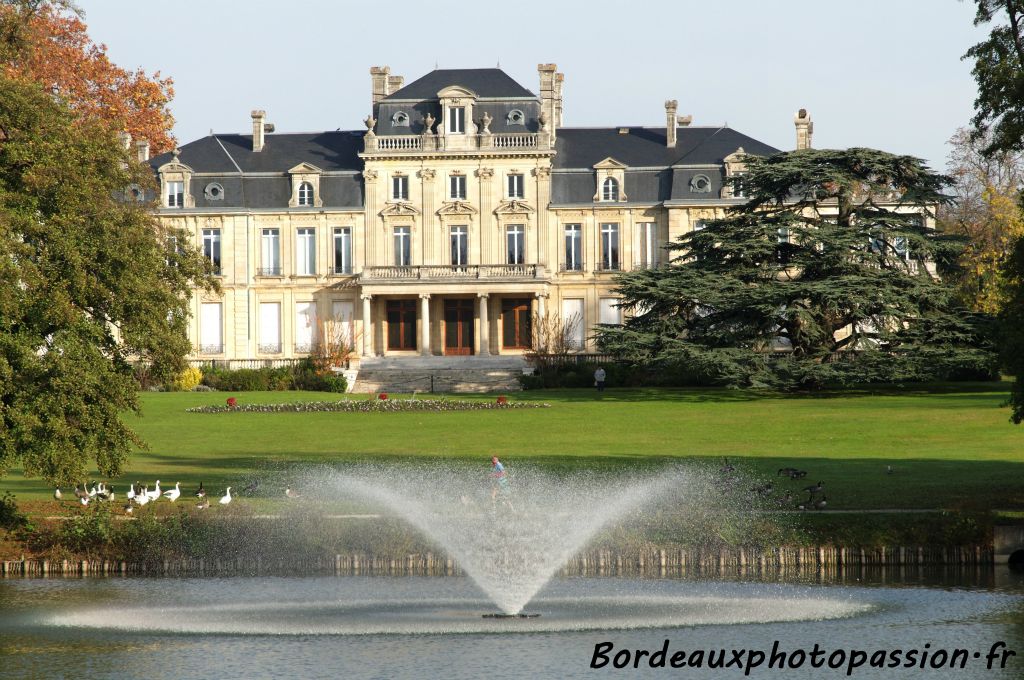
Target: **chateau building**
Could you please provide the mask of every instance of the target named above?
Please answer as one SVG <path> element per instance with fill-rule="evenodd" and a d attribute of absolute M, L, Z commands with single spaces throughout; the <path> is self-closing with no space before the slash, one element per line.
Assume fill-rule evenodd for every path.
<path fill-rule="evenodd" d="M 363 130 L 276 134 L 263 111 L 252 111 L 252 134 L 213 134 L 150 160 L 144 142 L 139 143 L 140 159 L 149 162 L 160 179 L 159 219 L 200 248 L 221 276 L 221 293 L 195 293 L 190 331 L 195 359 L 284 359 L 306 356 L 320 339 L 327 319 L 338 326 L 361 357 L 523 355 L 536 341 L 536 326 L 558 324 L 568 345 L 580 351 L 594 351 L 589 330 L 596 324 L 621 322 L 612 278 L 619 271 L 663 265 L 665 244 L 743 200 L 725 180 L 743 171 L 742 154 L 769 155 L 777 150 L 727 127 L 692 125 L 690 116 L 679 117 L 675 100 L 665 102 L 665 127 L 572 128 L 563 126 L 563 77 L 552 64 L 539 64 L 539 94 L 535 94 L 498 69 L 435 70 L 407 85 L 385 67 L 371 68 L 371 112 Z M 813 126 L 803 109 L 795 117 L 797 148 L 810 147 Z"/>

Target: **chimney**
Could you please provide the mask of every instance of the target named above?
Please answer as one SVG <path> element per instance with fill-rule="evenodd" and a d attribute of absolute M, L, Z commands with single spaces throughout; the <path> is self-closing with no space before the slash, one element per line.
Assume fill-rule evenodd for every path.
<path fill-rule="evenodd" d="M 136 142 L 137 159 L 140 163 L 144 163 L 148 161 L 150 157 L 150 145 L 148 140 L 140 140 Z"/>
<path fill-rule="evenodd" d="M 118 138 L 121 145 L 124 150 L 129 150 L 131 146 L 132 136 L 126 131 L 122 131 L 118 133 Z"/>
<path fill-rule="evenodd" d="M 808 149 L 812 148 L 813 123 L 809 114 L 806 109 L 801 108 L 796 114 L 794 118 L 794 123 L 796 131 L 796 150 Z"/>
<path fill-rule="evenodd" d="M 372 101 L 373 111 L 376 112 L 376 107 L 379 102 L 390 93 L 390 68 L 387 66 L 375 66 L 370 68 L 372 88 Z"/>
<path fill-rule="evenodd" d="M 387 95 L 393 94 L 399 90 L 403 86 L 404 82 L 404 76 L 388 76 L 388 84 Z"/>
<path fill-rule="evenodd" d="M 668 148 L 675 148 L 677 141 L 677 112 L 678 104 L 677 100 L 668 100 L 665 102 L 666 120 L 666 144 Z"/>
<path fill-rule="evenodd" d="M 552 143 L 555 140 L 556 119 L 556 74 L 557 66 L 553 64 L 538 64 L 538 70 L 540 81 L 541 115 L 545 118 Z"/>
<path fill-rule="evenodd" d="M 557 128 L 563 126 L 563 94 L 564 74 L 556 72 L 554 81 L 555 109 L 554 127 Z"/>
<path fill-rule="evenodd" d="M 251 113 L 253 135 L 252 133 L 253 152 L 259 152 L 263 149 L 265 142 L 265 124 L 266 112 L 262 110 L 253 110 Z"/>

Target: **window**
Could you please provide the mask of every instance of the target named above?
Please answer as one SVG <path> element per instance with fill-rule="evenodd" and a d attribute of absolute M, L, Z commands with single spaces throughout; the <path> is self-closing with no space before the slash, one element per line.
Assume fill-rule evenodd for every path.
<path fill-rule="evenodd" d="M 463 175 L 450 175 L 450 198 L 454 200 L 465 200 L 467 195 L 466 188 L 466 177 Z"/>
<path fill-rule="evenodd" d="M 604 180 L 602 187 L 602 201 L 619 201 L 619 183 L 615 178 L 609 177 Z"/>
<path fill-rule="evenodd" d="M 733 198 L 746 198 L 746 187 L 743 173 L 738 173 L 733 176 L 734 180 L 733 187 Z"/>
<path fill-rule="evenodd" d="M 523 174 L 510 174 L 507 176 L 508 182 L 508 198 L 524 198 L 524 193 Z"/>
<path fill-rule="evenodd" d="M 410 266 L 411 262 L 411 228 L 407 226 L 403 227 L 395 227 L 393 232 L 394 250 L 394 264 L 401 267 Z"/>
<path fill-rule="evenodd" d="M 520 125 L 520 126 L 525 124 L 525 118 L 524 113 L 520 110 L 516 109 L 508 113 L 507 118 L 507 124 L 511 126 L 514 125 Z"/>
<path fill-rule="evenodd" d="M 518 265 L 524 263 L 524 225 L 508 225 L 506 229 L 507 259 L 507 264 Z"/>
<path fill-rule="evenodd" d="M 258 274 L 265 276 L 279 276 L 281 273 L 280 262 L 280 246 L 279 229 L 275 228 L 264 228 L 261 232 L 261 266 Z"/>
<path fill-rule="evenodd" d="M 449 120 L 448 131 L 451 133 L 460 134 L 465 132 L 465 107 L 449 107 Z"/>
<path fill-rule="evenodd" d="M 218 183 L 214 182 L 206 185 L 204 192 L 205 198 L 209 201 L 218 201 L 223 200 L 224 194 L 223 186 Z"/>
<path fill-rule="evenodd" d="M 909 251 L 907 237 L 903 236 L 897 236 L 893 238 L 892 245 L 895 254 L 902 259 L 909 259 Z"/>
<path fill-rule="evenodd" d="M 316 303 L 312 301 L 306 302 L 296 302 L 295 337 L 295 353 L 308 353 L 313 351 L 316 340 L 318 321 L 317 323 Z"/>
<path fill-rule="evenodd" d="M 502 312 L 501 317 L 503 347 L 507 349 L 530 349 L 533 343 L 532 328 L 532 299 L 515 299 L 503 298 L 501 305 Z"/>
<path fill-rule="evenodd" d="M 386 305 L 387 337 L 387 349 L 404 351 L 415 350 L 417 346 L 416 339 L 416 301 L 408 298 L 403 300 L 387 300 Z"/>
<path fill-rule="evenodd" d="M 637 251 L 638 255 L 637 264 L 638 268 L 649 268 L 657 265 L 657 223 L 645 222 L 637 224 Z"/>
<path fill-rule="evenodd" d="M 333 273 L 338 274 L 352 274 L 352 231 L 350 227 L 336 227 L 333 231 L 334 255 Z"/>
<path fill-rule="evenodd" d="M 584 318 L 584 298 L 567 298 L 562 300 L 562 313 L 563 335 L 567 349 L 580 350 L 584 348 L 584 331 L 585 327 Z"/>
<path fill-rule="evenodd" d="M 139 185 L 135 184 L 130 184 L 126 193 L 126 200 L 133 200 L 137 202 L 145 202 L 145 193 Z"/>
<path fill-rule="evenodd" d="M 777 243 L 788 243 L 790 239 L 790 232 L 788 227 L 780 227 L 777 231 Z"/>
<path fill-rule="evenodd" d="M 300 276 L 314 276 L 316 272 L 316 262 L 315 228 L 300 228 L 297 230 L 296 251 L 296 274 Z"/>
<path fill-rule="evenodd" d="M 178 239 L 178 235 L 171 235 L 166 238 L 166 248 L 169 255 L 165 258 L 165 262 L 168 267 L 177 267 L 177 259 L 183 252 Z"/>
<path fill-rule="evenodd" d="M 222 306 L 221 302 L 211 303 L 201 303 L 199 331 L 200 335 L 199 354 L 219 354 L 223 352 L 222 318 Z"/>
<path fill-rule="evenodd" d="M 392 179 L 392 198 L 395 200 L 399 200 L 403 201 L 408 200 L 409 194 L 408 176 L 394 176 Z"/>
<path fill-rule="evenodd" d="M 599 324 L 621 324 L 621 309 L 617 306 L 620 302 L 618 298 L 604 297 L 599 299 Z"/>
<path fill-rule="evenodd" d="M 353 331 L 354 305 L 352 301 L 344 300 L 334 300 L 332 304 L 331 332 L 334 339 L 344 348 L 353 348 L 354 335 Z"/>
<path fill-rule="evenodd" d="M 602 223 L 600 227 L 601 231 L 601 256 L 600 269 L 606 271 L 619 269 L 619 225 L 616 223 Z"/>
<path fill-rule="evenodd" d="M 567 224 L 564 229 L 565 243 L 565 255 L 564 266 L 566 271 L 581 271 L 583 267 L 582 252 L 582 229 L 580 224 Z"/>
<path fill-rule="evenodd" d="M 468 256 L 468 230 L 467 226 L 452 226 L 450 230 L 450 239 L 451 261 L 451 265 L 466 265 Z"/>
<path fill-rule="evenodd" d="M 403 111 L 397 111 L 392 117 L 392 122 L 393 126 L 400 127 L 409 127 L 409 116 Z"/>
<path fill-rule="evenodd" d="M 259 329 L 258 352 L 276 354 L 281 352 L 280 323 L 280 303 L 275 302 L 271 303 L 259 303 Z"/>
<path fill-rule="evenodd" d="M 184 207 L 184 181 L 169 181 L 165 183 L 167 187 L 166 200 L 167 207 Z"/>
<path fill-rule="evenodd" d="M 203 229 L 203 256 L 213 264 L 213 273 L 217 275 L 221 275 L 221 236 L 219 228 L 211 228 L 209 229 Z"/>
<path fill-rule="evenodd" d="M 303 182 L 299 185 L 298 192 L 298 206 L 311 206 L 314 204 L 313 191 L 313 187 L 311 183 L 307 182 Z"/>
<path fill-rule="evenodd" d="M 711 182 L 709 176 L 702 174 L 698 174 L 691 179 L 690 186 L 692 192 L 699 193 L 709 193 L 711 190 Z"/>

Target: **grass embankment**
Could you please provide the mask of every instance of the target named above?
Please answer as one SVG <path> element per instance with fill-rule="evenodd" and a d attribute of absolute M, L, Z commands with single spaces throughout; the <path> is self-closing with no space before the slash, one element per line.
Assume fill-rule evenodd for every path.
<path fill-rule="evenodd" d="M 425 413 L 262 413 L 188 414 L 186 407 L 223 403 L 229 393 L 142 394 L 143 415 L 125 417 L 150 447 L 134 455 L 124 475 L 112 483 L 123 493 L 130 481 L 161 479 L 165 487 L 179 480 L 188 493 L 202 481 L 214 493 L 255 478 L 263 479 L 260 494 L 278 498 L 288 480 L 288 468 L 298 465 L 373 460 L 456 460 L 486 468 L 490 455 L 499 455 L 511 466 L 528 463 L 559 469 L 656 467 L 675 460 L 705 459 L 716 468 L 724 457 L 744 471 L 774 482 L 776 497 L 788 492 L 801 499 L 803 487 L 824 480 L 829 510 L 920 509 L 975 511 L 1024 509 L 1024 429 L 1008 423 L 1005 382 L 884 388 L 809 396 L 787 396 L 721 389 L 612 389 L 599 398 L 591 389 L 515 393 L 512 399 L 549 402 L 551 409 Z M 854 537 L 863 527 L 884 522 L 891 528 L 933 523 L 922 518 L 868 515 L 845 519 L 823 516 L 807 522 L 808 526 L 828 525 L 827 535 Z M 11 490 L 37 514 L 56 513 L 60 508 L 50 499 L 53 489 L 15 473 L 0 481 L 0 491 Z M 319 393 L 237 393 L 242 402 L 309 401 L 349 397 Z M 795 482 L 776 475 L 777 468 L 793 466 L 807 471 L 807 478 Z M 493 400 L 494 395 L 458 397 Z"/>

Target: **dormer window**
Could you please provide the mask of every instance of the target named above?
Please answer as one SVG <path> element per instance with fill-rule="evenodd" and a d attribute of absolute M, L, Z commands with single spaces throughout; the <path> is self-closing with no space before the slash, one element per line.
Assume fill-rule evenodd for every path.
<path fill-rule="evenodd" d="M 166 207 L 184 207 L 184 181 L 169 181 L 165 183 L 167 188 L 166 193 Z"/>
<path fill-rule="evenodd" d="M 407 201 L 409 198 L 409 188 L 408 177 L 403 175 L 397 175 L 392 178 L 392 199 L 398 201 Z"/>
<path fill-rule="evenodd" d="M 602 184 L 602 201 L 619 201 L 620 192 L 619 189 L 619 181 L 612 177 L 607 177 Z"/>
<path fill-rule="evenodd" d="M 400 127 L 409 127 L 410 123 L 408 114 L 403 111 L 397 111 L 392 117 L 392 122 L 393 126 Z"/>
<path fill-rule="evenodd" d="M 450 175 L 450 198 L 453 200 L 465 200 L 467 195 L 466 183 L 466 179 L 465 175 Z"/>
<path fill-rule="evenodd" d="M 465 107 L 459 106 L 457 107 L 449 107 L 448 124 L 448 133 L 460 134 L 465 133 Z"/>
<path fill-rule="evenodd" d="M 298 206 L 313 206 L 314 195 L 312 183 L 307 182 L 302 182 L 298 189 Z"/>
<path fill-rule="evenodd" d="M 525 114 L 520 110 L 516 109 L 508 113 L 506 120 L 508 125 L 513 126 L 521 126 L 525 124 Z"/>
<path fill-rule="evenodd" d="M 711 182 L 709 176 L 702 174 L 698 174 L 691 179 L 690 186 L 692 192 L 699 193 L 709 193 L 711 190 Z"/>

